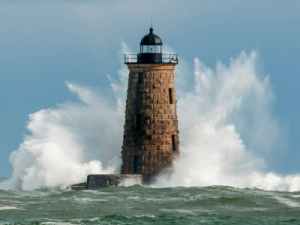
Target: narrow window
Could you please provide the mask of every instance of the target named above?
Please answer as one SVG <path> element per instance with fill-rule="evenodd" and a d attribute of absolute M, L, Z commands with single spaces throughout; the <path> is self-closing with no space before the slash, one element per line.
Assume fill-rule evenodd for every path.
<path fill-rule="evenodd" d="M 135 121 L 135 126 L 136 130 L 141 130 L 141 114 L 136 114 Z"/>
<path fill-rule="evenodd" d="M 172 150 L 175 151 L 176 150 L 175 147 L 175 135 L 172 135 Z"/>
<path fill-rule="evenodd" d="M 169 104 L 172 104 L 172 89 L 170 87 L 169 92 Z"/>
<path fill-rule="evenodd" d="M 138 76 L 138 83 L 143 83 L 143 73 L 139 73 Z"/>
<path fill-rule="evenodd" d="M 133 162 L 132 167 L 133 165 L 132 172 L 134 174 L 140 174 L 140 167 L 141 169 L 140 162 L 140 157 L 139 155 L 135 155 L 134 157 L 133 155 Z"/>

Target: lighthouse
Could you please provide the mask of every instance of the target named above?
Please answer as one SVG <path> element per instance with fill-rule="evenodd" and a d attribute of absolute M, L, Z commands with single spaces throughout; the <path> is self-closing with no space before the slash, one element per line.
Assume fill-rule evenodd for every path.
<path fill-rule="evenodd" d="M 122 164 L 121 174 L 88 174 L 86 182 L 72 185 L 67 189 L 76 190 L 81 190 L 86 189 L 95 190 L 106 187 L 113 187 L 125 184 L 140 184 L 149 182 L 156 175 L 171 167 L 173 162 L 179 155 L 179 137 L 178 122 L 176 106 L 177 102 L 175 93 L 174 72 L 175 67 L 178 63 L 178 54 L 162 54 L 163 46 L 161 38 L 153 33 L 153 29 L 151 26 L 150 33 L 144 36 L 140 43 L 140 53 L 136 54 L 125 54 L 124 59 L 129 71 L 124 130 L 122 152 L 123 166 Z"/>
<path fill-rule="evenodd" d="M 124 130 L 122 152 L 122 158 L 123 162 L 121 174 L 139 174 L 149 178 L 153 177 L 172 165 L 173 161 L 179 156 L 179 137 L 178 122 L 176 104 L 175 85 L 174 81 L 175 77 L 174 72 L 175 67 L 178 63 L 178 54 L 163 54 L 163 43 L 160 37 L 153 33 L 153 29 L 151 26 L 150 32 L 141 39 L 140 46 L 140 53 L 136 54 L 125 54 L 124 59 L 129 71 Z"/>

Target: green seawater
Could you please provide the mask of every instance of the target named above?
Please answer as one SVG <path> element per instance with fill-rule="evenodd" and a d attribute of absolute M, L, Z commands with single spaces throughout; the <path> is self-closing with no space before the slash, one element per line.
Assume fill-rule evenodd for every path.
<path fill-rule="evenodd" d="M 22 191 L 0 190 L 0 224 L 69 224 L 300 224 L 300 192 L 290 192 L 268 191 L 248 188 L 242 189 L 224 186 L 194 187 L 153 188 L 136 185 L 136 186 L 107 188 L 95 191 L 77 191 L 54 189 L 41 189 Z"/>

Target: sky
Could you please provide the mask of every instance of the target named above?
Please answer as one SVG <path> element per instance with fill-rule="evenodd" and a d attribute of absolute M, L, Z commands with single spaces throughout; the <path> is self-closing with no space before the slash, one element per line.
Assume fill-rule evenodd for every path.
<path fill-rule="evenodd" d="M 280 150 L 274 148 L 274 154 L 269 155 L 270 167 L 279 174 L 299 173 L 300 119 L 299 89 L 300 35 L 299 25 L 300 19 L 300 2 L 296 0 L 279 1 L 275 0 L 257 1 L 232 0 L 196 1 L 146 0 L 110 1 L 40 1 L 14 0 L 8 1 L 0 0 L 0 114 L 0 177 L 11 177 L 13 171 L 8 159 L 12 151 L 18 149 L 25 135 L 30 134 L 26 127 L 29 120 L 29 115 L 43 109 L 53 108 L 62 103 L 79 101 L 68 89 L 66 82 L 104 89 L 108 89 L 110 85 L 107 75 L 115 78 L 122 65 L 120 51 L 124 42 L 134 52 L 138 53 L 141 38 L 148 33 L 152 18 L 154 33 L 160 36 L 165 46 L 172 47 L 185 64 L 186 82 L 193 83 L 190 74 L 194 73 L 194 63 L 195 57 L 213 69 L 219 61 L 228 66 L 231 58 L 236 58 L 243 52 L 249 54 L 254 50 L 258 55 L 257 70 L 269 77 L 274 99 L 270 108 L 279 125 L 281 135 L 279 141 Z"/>

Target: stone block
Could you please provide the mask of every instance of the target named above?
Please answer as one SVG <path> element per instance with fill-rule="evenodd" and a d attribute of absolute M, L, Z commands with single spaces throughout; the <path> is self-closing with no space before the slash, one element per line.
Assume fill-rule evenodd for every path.
<path fill-rule="evenodd" d="M 164 93 L 160 94 L 160 97 L 163 98 L 167 99 L 168 98 L 168 94 Z"/>
<path fill-rule="evenodd" d="M 165 120 L 163 121 L 165 125 L 170 125 L 171 124 L 170 120 Z"/>
<path fill-rule="evenodd" d="M 165 144 L 168 145 L 172 146 L 171 145 L 171 140 L 165 140 Z"/>
<path fill-rule="evenodd" d="M 156 99 L 160 98 L 160 95 L 164 95 L 159 93 L 154 93 L 153 96 L 154 99 Z"/>
<path fill-rule="evenodd" d="M 158 124 L 162 124 L 161 125 L 163 124 L 163 120 L 158 120 Z"/>
<path fill-rule="evenodd" d="M 160 104 L 154 104 L 153 107 L 155 109 L 161 109 L 162 107 L 162 105 Z"/>
<path fill-rule="evenodd" d="M 158 109 L 153 109 L 152 112 L 152 114 L 156 115 L 157 113 L 158 115 Z"/>
<path fill-rule="evenodd" d="M 157 151 L 155 150 L 151 150 L 150 152 L 149 150 L 149 155 L 157 155 Z"/>
<path fill-rule="evenodd" d="M 153 115 L 153 119 L 161 119 L 161 115 Z"/>
<path fill-rule="evenodd" d="M 152 150 L 152 145 L 151 145 L 147 144 L 149 145 L 144 145 L 144 150 Z"/>
<path fill-rule="evenodd" d="M 153 99 L 149 99 L 149 103 L 152 104 L 153 104 L 157 101 Z"/>
<path fill-rule="evenodd" d="M 146 150 L 142 152 L 142 155 L 146 157 L 149 155 L 149 151 L 146 151 Z M 146 161 L 146 158 L 145 159 Z"/>
<path fill-rule="evenodd" d="M 148 164 L 149 166 L 153 166 L 156 165 L 156 162 L 152 161 L 149 161 Z"/>
<path fill-rule="evenodd" d="M 150 109 L 146 109 L 142 112 L 140 113 L 142 114 L 152 114 L 152 110 Z"/>
<path fill-rule="evenodd" d="M 151 138 L 151 140 L 157 140 L 157 136 L 156 135 L 152 135 Z"/>
<path fill-rule="evenodd" d="M 144 145 L 148 145 L 149 144 L 149 140 L 142 140 L 142 144 Z"/>
<path fill-rule="evenodd" d="M 165 110 L 167 109 L 167 104 L 162 104 L 162 109 L 166 109 Z"/>
<path fill-rule="evenodd" d="M 153 134 L 152 130 L 145 130 L 145 134 L 148 136 L 149 136 Z"/>
<path fill-rule="evenodd" d="M 165 133 L 165 131 L 163 130 L 158 130 L 157 133 L 159 135 L 164 135 Z"/>
<path fill-rule="evenodd" d="M 146 114 L 145 113 L 144 118 L 148 120 L 151 119 L 152 119 L 152 115 L 150 114 Z"/>
<path fill-rule="evenodd" d="M 158 99 L 157 102 L 159 104 L 164 104 L 165 102 L 165 100 L 163 99 Z"/>
<path fill-rule="evenodd" d="M 160 88 L 162 89 L 167 88 L 167 84 L 163 83 L 162 82 Z"/>
<path fill-rule="evenodd" d="M 161 115 L 161 118 L 164 119 L 169 119 L 169 115 Z"/>
<path fill-rule="evenodd" d="M 152 84 L 150 83 L 144 83 L 143 86 L 145 88 L 151 88 Z"/>
<path fill-rule="evenodd" d="M 142 94 L 148 94 L 149 93 L 149 89 L 144 89 L 146 88 L 142 89 L 141 93 L 142 91 Z"/>
<path fill-rule="evenodd" d="M 153 98 L 153 94 L 143 94 L 142 98 L 143 96 L 143 99 L 152 99 Z"/>
<path fill-rule="evenodd" d="M 164 81 L 164 79 L 162 78 L 158 78 L 157 81 L 159 83 L 163 83 Z"/>
<path fill-rule="evenodd" d="M 144 107 L 146 109 L 152 109 L 153 108 L 153 104 L 145 104 Z"/>
<path fill-rule="evenodd" d="M 149 141 L 150 145 L 157 145 L 158 143 L 158 141 L 156 140 L 151 140 Z"/>
<path fill-rule="evenodd" d="M 162 125 L 158 125 L 160 124 L 156 125 L 155 126 L 156 131 L 157 130 L 161 130 L 162 129 Z"/>
<path fill-rule="evenodd" d="M 174 88 L 174 83 L 169 83 L 165 86 L 167 86 L 167 88 Z"/>
<path fill-rule="evenodd" d="M 147 158 L 148 162 L 150 160 L 153 160 L 153 155 L 148 155 Z"/>
<path fill-rule="evenodd" d="M 157 145 L 157 150 L 163 150 L 164 149 L 162 145 Z"/>

